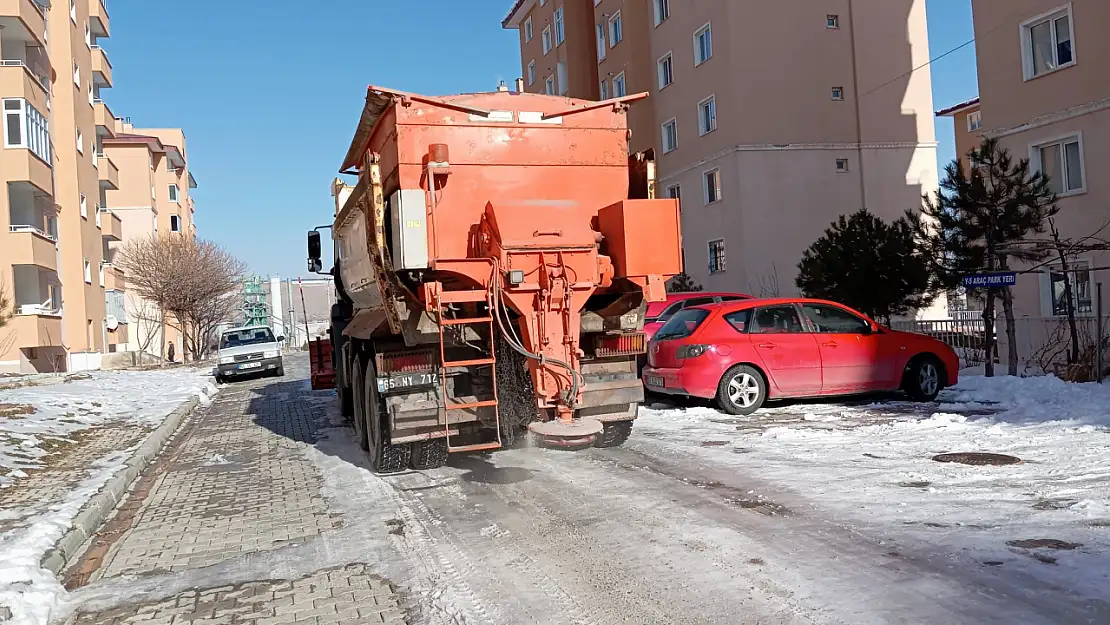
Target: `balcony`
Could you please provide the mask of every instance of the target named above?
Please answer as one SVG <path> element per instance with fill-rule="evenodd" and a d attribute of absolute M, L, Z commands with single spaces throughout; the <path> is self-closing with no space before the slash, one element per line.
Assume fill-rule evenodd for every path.
<path fill-rule="evenodd" d="M 94 119 L 97 130 L 97 135 L 101 137 L 115 137 L 115 121 L 114 114 L 105 102 L 99 98 L 94 101 Z"/>
<path fill-rule="evenodd" d="M 40 76 L 23 60 L 5 60 L 0 60 L 0 92 L 7 98 L 21 98 L 27 101 L 37 110 L 44 113 L 48 111 L 48 104 L 49 94 L 45 85 L 50 81 L 45 77 Z"/>
<path fill-rule="evenodd" d="M 104 239 L 111 241 L 122 241 L 122 222 L 121 218 L 109 209 L 101 209 L 102 221 L 102 235 Z"/>
<path fill-rule="evenodd" d="M 25 306 L 19 310 L 9 321 L 5 328 L 11 331 L 19 347 L 35 347 L 62 346 L 62 319 L 59 311 L 47 310 L 46 308 Z"/>
<path fill-rule="evenodd" d="M 98 38 L 106 38 L 110 37 L 110 26 L 109 15 L 105 6 L 104 0 L 90 0 L 90 25 L 94 36 Z"/>
<path fill-rule="evenodd" d="M 0 0 L 0 28 L 4 28 L 4 39 L 12 37 L 32 43 L 36 46 L 46 47 L 46 24 L 44 11 L 36 0 Z"/>
<path fill-rule="evenodd" d="M 112 190 L 118 190 L 120 182 L 119 177 L 119 169 L 110 158 L 105 155 L 97 155 L 96 162 L 101 189 Z"/>
<path fill-rule="evenodd" d="M 34 153 L 31 149 L 9 148 L 0 150 L 0 171 L 4 171 L 4 178 L 10 182 L 23 182 L 31 184 L 43 194 L 52 195 L 53 191 L 53 174 L 51 165 Z"/>
<path fill-rule="evenodd" d="M 52 271 L 57 271 L 58 265 L 58 257 L 56 240 L 48 234 L 32 226 L 13 225 L 4 246 L 4 250 L 0 255 L 13 265 L 29 265 Z"/>
<path fill-rule="evenodd" d="M 112 72 L 112 66 L 103 48 L 98 45 L 92 45 L 92 69 L 94 82 L 101 88 L 111 88 L 113 85 Z"/>
<path fill-rule="evenodd" d="M 121 292 L 125 291 L 125 277 L 122 270 L 107 262 L 103 264 L 104 276 L 104 288 L 109 291 L 117 291 Z"/>

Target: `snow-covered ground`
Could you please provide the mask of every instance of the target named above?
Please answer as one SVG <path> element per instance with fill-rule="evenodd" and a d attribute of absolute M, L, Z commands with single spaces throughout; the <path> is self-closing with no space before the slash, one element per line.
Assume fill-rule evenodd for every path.
<path fill-rule="evenodd" d="M 142 372 L 95 372 L 68 382 L 0 391 L 0 488 L 15 488 L 34 471 L 48 471 L 53 458 L 82 443 L 74 437 L 102 426 L 133 426 L 153 429 L 186 400 L 197 395 L 205 404 L 216 391 L 207 369 L 179 368 Z M 10 612 L 10 625 L 45 625 L 55 604 L 66 592 L 50 572 L 39 567 L 43 555 L 65 534 L 79 510 L 128 461 L 136 446 L 115 450 L 91 463 L 83 479 L 57 494 L 56 498 L 39 502 L 34 509 L 0 508 L 0 520 L 15 521 L 0 537 L 0 620 Z"/>
<path fill-rule="evenodd" d="M 1110 385 L 1070 384 L 1050 376 L 1025 378 L 964 376 L 957 388 L 944 390 L 937 404 L 866 400 L 775 404 L 750 417 L 732 417 L 708 407 L 675 408 L 660 402 L 642 411 L 635 432 L 671 445 L 677 443 L 719 465 L 731 466 L 790 490 L 837 518 L 875 530 L 908 548 L 951 554 L 954 560 L 1030 574 L 1048 589 L 1105 599 L 1110 582 Z M 979 466 L 933 461 L 935 455 L 952 452 L 986 452 L 1016 456 L 1022 462 L 1003 466 Z M 1027 543 L 1043 538 L 1059 543 Z"/>

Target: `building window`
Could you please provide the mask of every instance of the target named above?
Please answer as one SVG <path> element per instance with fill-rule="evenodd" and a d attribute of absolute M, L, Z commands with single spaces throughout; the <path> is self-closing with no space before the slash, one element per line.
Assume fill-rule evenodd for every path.
<path fill-rule="evenodd" d="M 623 23 L 621 13 L 622 12 L 618 11 L 609 19 L 609 31 L 610 47 L 614 47 L 623 40 Z"/>
<path fill-rule="evenodd" d="M 532 41 L 534 33 L 533 30 L 533 25 L 531 15 L 524 21 L 524 32 L 525 42 L 527 43 Z"/>
<path fill-rule="evenodd" d="M 92 284 L 91 266 L 90 262 L 86 257 L 83 261 L 84 281 L 89 284 Z"/>
<path fill-rule="evenodd" d="M 726 264 L 725 243 L 723 239 L 708 241 L 708 267 L 710 274 L 723 273 L 726 269 Z"/>
<path fill-rule="evenodd" d="M 1090 264 L 1085 261 L 1073 261 L 1068 264 L 1068 270 L 1067 275 L 1059 264 L 1049 268 L 1047 290 L 1046 296 L 1053 316 L 1067 316 L 1066 278 L 1070 283 L 1075 314 L 1091 314 L 1093 310 L 1092 287 Z"/>
<path fill-rule="evenodd" d="M 99 286 L 104 287 L 105 285 L 105 281 L 104 276 L 105 272 L 103 263 L 99 265 L 98 272 Z"/>
<path fill-rule="evenodd" d="M 562 44 L 565 40 L 564 13 L 563 7 L 559 7 L 554 13 L 555 37 L 555 42 L 556 46 Z"/>
<path fill-rule="evenodd" d="M 721 200 L 721 186 L 720 173 L 718 169 L 713 169 L 703 173 L 703 193 L 706 206 L 712 204 Z"/>
<path fill-rule="evenodd" d="M 836 29 L 840 28 L 840 24 L 839 15 L 830 14 L 826 16 L 826 24 L 827 28 L 832 29 Z"/>
<path fill-rule="evenodd" d="M 679 184 L 668 185 L 666 192 L 668 198 L 678 200 L 679 202 L 679 211 L 681 212 L 682 209 L 681 204 L 681 188 Z"/>
<path fill-rule="evenodd" d="M 95 105 L 95 100 L 93 86 L 91 81 L 88 86 L 87 93 L 88 101 L 91 107 Z"/>
<path fill-rule="evenodd" d="M 75 85 L 79 87 L 81 83 L 80 74 L 80 69 L 78 64 L 74 61 L 73 68 L 73 81 Z"/>
<path fill-rule="evenodd" d="M 1034 156 L 1039 166 L 1039 170 L 1048 177 L 1049 188 L 1056 194 L 1070 194 L 1085 191 L 1085 180 L 1081 137 L 1073 136 L 1060 140 L 1034 146 Z"/>
<path fill-rule="evenodd" d="M 555 95 L 555 80 L 553 76 L 548 76 L 545 80 L 545 93 L 549 95 Z"/>
<path fill-rule="evenodd" d="M 843 87 L 833 87 L 831 90 L 831 99 L 836 101 L 840 101 L 844 100 L 844 91 Z"/>
<path fill-rule="evenodd" d="M 981 127 L 981 111 L 975 111 L 967 115 L 967 125 L 969 133 L 979 130 Z"/>
<path fill-rule="evenodd" d="M 528 65 L 527 69 L 527 73 L 528 85 L 530 86 L 534 84 L 536 79 L 536 68 L 535 61 L 531 61 Z"/>
<path fill-rule="evenodd" d="M 1025 79 L 1028 80 L 1069 66 L 1075 63 L 1073 44 L 1072 20 L 1069 6 L 1050 14 L 1038 17 L 1023 24 L 1021 28 L 1023 47 L 1023 60 Z"/>
<path fill-rule="evenodd" d="M 715 96 L 711 96 L 698 103 L 699 117 L 699 131 L 701 137 L 715 130 L 717 126 Z"/>
<path fill-rule="evenodd" d="M 25 148 L 47 163 L 52 165 L 50 136 L 47 118 L 38 111 L 26 100 L 18 98 L 3 99 L 3 119 L 4 147 L 9 148 Z"/>
<path fill-rule="evenodd" d="M 845 158 L 837 158 L 836 161 L 836 173 L 849 173 L 849 160 Z"/>
<path fill-rule="evenodd" d="M 84 147 L 83 134 L 79 127 L 76 130 L 76 148 L 79 153 L 83 154 Z"/>
<path fill-rule="evenodd" d="M 543 54 L 546 55 L 552 48 L 552 44 L 551 31 L 550 26 L 545 28 L 542 32 L 541 37 Z"/>
<path fill-rule="evenodd" d="M 598 58 L 599 62 L 605 59 L 607 55 L 606 36 L 606 27 L 604 23 L 600 23 L 596 25 L 597 49 Z"/>
<path fill-rule="evenodd" d="M 712 45 L 711 25 L 707 24 L 694 33 L 694 54 L 695 66 L 700 65 L 712 57 L 713 52 Z"/>
<path fill-rule="evenodd" d="M 654 0 L 653 4 L 654 6 L 654 24 L 657 26 L 667 19 L 669 18 L 670 13 L 669 0 Z"/>
<path fill-rule="evenodd" d="M 619 98 L 627 95 L 625 74 L 622 72 L 613 78 L 613 97 Z"/>
<path fill-rule="evenodd" d="M 659 88 L 662 89 L 672 84 L 674 80 L 673 63 L 673 58 L 672 53 L 668 53 L 658 61 L 658 80 Z"/>
<path fill-rule="evenodd" d="M 81 193 L 79 200 L 80 216 L 87 219 L 88 215 L 87 206 L 87 200 L 85 195 Z"/>
<path fill-rule="evenodd" d="M 95 224 L 98 229 L 102 228 L 102 219 L 101 210 L 99 204 L 94 204 L 94 212 Z"/>
<path fill-rule="evenodd" d="M 600 100 L 605 100 L 610 98 L 609 89 L 609 83 L 607 79 L 601 79 L 599 87 Z"/>
<path fill-rule="evenodd" d="M 567 68 L 565 63 L 560 60 L 557 64 L 557 86 L 561 95 L 566 95 L 569 91 Z"/>
<path fill-rule="evenodd" d="M 179 202 L 179 190 L 177 184 L 168 184 L 168 190 L 169 200 L 175 203 Z"/>
<path fill-rule="evenodd" d="M 74 24 L 78 23 L 77 22 L 77 15 L 76 0 L 70 0 L 69 5 L 70 17 Z"/>
<path fill-rule="evenodd" d="M 170 215 L 170 228 L 171 232 L 177 233 L 181 232 L 181 221 L 180 216 L 176 215 Z"/>
<path fill-rule="evenodd" d="M 547 2 L 547 0 L 539 0 L 539 6 L 545 6 Z"/>
<path fill-rule="evenodd" d="M 664 153 L 668 153 L 677 149 L 677 123 L 674 118 L 662 124 L 662 147 Z"/>

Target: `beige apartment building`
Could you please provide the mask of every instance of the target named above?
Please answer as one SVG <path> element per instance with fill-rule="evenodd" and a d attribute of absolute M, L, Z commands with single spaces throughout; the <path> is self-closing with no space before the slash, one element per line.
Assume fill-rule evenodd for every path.
<path fill-rule="evenodd" d="M 951 113 L 956 119 L 957 147 L 963 158 L 978 139 L 961 135 L 974 126 L 980 126 L 972 132 L 995 138 L 1016 157 L 1029 158 L 1033 168 L 1048 173 L 1062 209 L 1055 220 L 1064 237 L 1078 239 L 1093 235 L 1110 222 L 1110 187 L 1097 174 L 1110 168 L 1110 39 L 1101 31 L 1110 21 L 1110 4 L 1102 0 L 973 0 L 980 98 Z M 1015 310 L 1019 316 L 1055 319 L 1065 314 L 1064 277 L 1058 266 L 1050 265 L 1046 271 L 1021 276 L 1015 289 Z M 1095 309 L 1095 283 L 1106 279 L 1110 256 L 1107 252 L 1079 253 L 1073 260 L 1076 310 L 1082 315 L 1091 315 Z M 1034 349 L 1038 332 L 1032 328 L 1024 341 Z M 1110 227 L 1098 235 L 1110 240 Z"/>
<path fill-rule="evenodd" d="M 171 233 L 196 237 L 195 204 L 190 191 L 198 186 L 186 161 L 186 140 L 182 130 L 174 128 L 135 128 L 127 119 L 114 119 L 113 135 L 103 140 L 104 152 L 119 165 L 120 186 L 107 195 L 113 211 L 122 218 L 122 234 L 119 241 L 104 250 L 110 263 L 117 249 L 131 240 Z M 131 325 L 127 350 L 133 354 L 159 355 L 163 345 L 175 344 L 175 358 L 180 360 L 185 353 L 182 337 L 173 327 L 167 327 L 163 339 L 156 306 L 132 293 L 127 293 L 118 303 Z"/>
<path fill-rule="evenodd" d="M 686 271 L 708 289 L 745 291 L 758 295 L 795 293 L 796 267 L 803 252 L 837 216 L 864 208 L 891 219 L 920 204 L 920 196 L 938 188 L 925 0 L 830 0 L 824 3 L 648 0 L 518 0 L 502 25 L 520 32 L 522 70 L 527 90 L 591 99 L 647 92 L 653 97 L 632 107 L 629 118 L 632 151 L 654 149 L 659 165 L 659 193 L 681 199 Z M 584 11 L 593 17 L 587 24 L 579 17 Z"/>
<path fill-rule="evenodd" d="M 0 231 L 0 284 L 12 305 L 11 318 L 0 331 L 0 372 L 46 372 L 94 369 L 111 365 L 112 354 L 130 351 L 135 341 L 125 304 L 127 281 L 111 260 L 126 233 L 141 226 L 124 222 L 128 212 L 112 209 L 126 198 L 122 184 L 134 177 L 129 166 L 126 175 L 119 160 L 130 153 L 108 149 L 134 134 L 152 136 L 166 156 L 144 185 L 147 195 L 157 195 L 176 207 L 159 212 L 160 228 L 193 232 L 193 204 L 188 192 L 192 179 L 184 165 L 184 137 L 180 130 L 135 130 L 114 115 L 102 97 L 103 90 L 113 86 L 113 66 L 100 43 L 110 35 L 110 19 L 103 0 L 0 0 L 0 103 L 4 144 L 0 148 L 0 218 L 8 222 Z M 171 201 L 173 183 L 181 190 L 176 203 Z M 148 197 L 141 205 L 152 207 L 156 202 Z M 144 158 L 143 172 L 150 171 Z"/>

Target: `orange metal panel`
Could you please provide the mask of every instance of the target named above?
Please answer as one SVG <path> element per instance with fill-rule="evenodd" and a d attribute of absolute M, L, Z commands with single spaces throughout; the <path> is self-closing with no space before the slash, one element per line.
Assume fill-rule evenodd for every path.
<path fill-rule="evenodd" d="M 671 199 L 627 200 L 610 205 L 600 210 L 598 216 L 598 225 L 605 238 L 603 249 L 614 263 L 617 277 L 639 277 L 656 275 L 668 278 L 681 272 L 681 243 L 679 224 L 678 201 Z"/>

